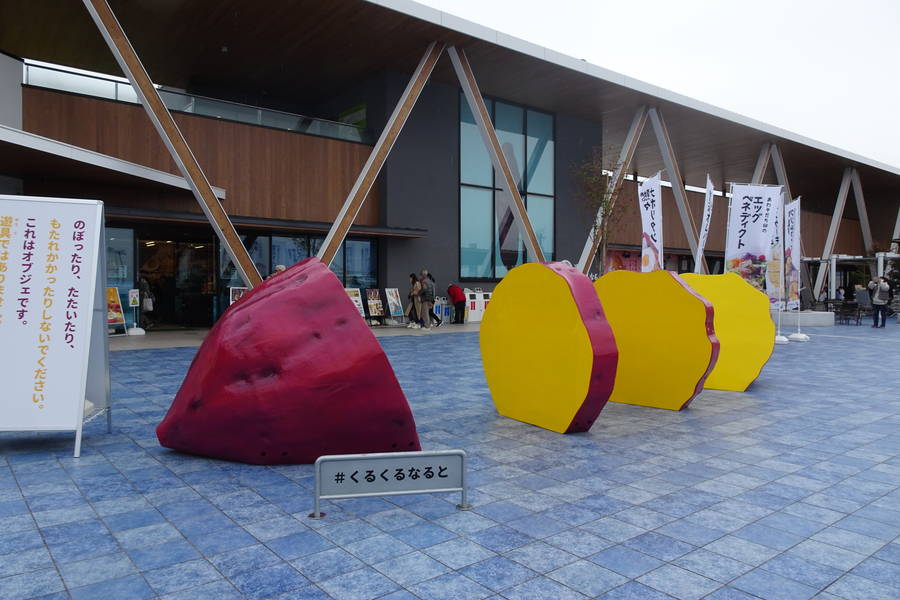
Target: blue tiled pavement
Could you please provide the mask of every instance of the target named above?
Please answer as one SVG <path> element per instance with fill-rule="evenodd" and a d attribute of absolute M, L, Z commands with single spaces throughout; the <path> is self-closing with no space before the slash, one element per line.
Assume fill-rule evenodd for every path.
<path fill-rule="evenodd" d="M 884 330 L 847 326 L 813 330 L 813 342 L 779 347 L 758 381 L 744 394 L 706 391 L 681 413 L 624 405 L 608 405 L 590 433 L 562 436 L 496 416 L 480 368 L 477 334 L 417 335 L 381 339 L 412 406 L 425 449 L 464 448 L 470 455 L 473 512 L 457 512 L 453 494 L 328 502 L 324 521 L 309 520 L 313 481 L 311 466 L 255 467 L 180 455 L 158 447 L 154 434 L 196 350 L 188 348 L 115 352 L 112 358 L 115 433 L 107 435 L 101 421 L 88 424 L 82 458 L 72 459 L 70 434 L 0 434 L 0 598 L 222 600 L 245 598 L 364 600 L 369 598 L 648 599 L 898 599 L 900 592 L 900 327 L 892 323 Z"/>

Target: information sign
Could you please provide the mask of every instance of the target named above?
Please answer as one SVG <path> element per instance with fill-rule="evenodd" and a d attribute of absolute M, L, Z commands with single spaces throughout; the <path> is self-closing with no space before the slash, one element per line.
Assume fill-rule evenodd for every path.
<path fill-rule="evenodd" d="M 130 289 L 128 293 L 129 305 L 130 308 L 140 308 L 140 294 L 138 289 Z"/>
<path fill-rule="evenodd" d="M 379 289 L 366 289 L 367 304 L 370 316 L 384 316 L 384 311 L 381 299 Z"/>
<path fill-rule="evenodd" d="M 362 301 L 361 294 L 359 288 L 344 288 L 350 298 L 353 302 L 357 309 L 360 315 L 365 319 L 365 312 Z"/>
<path fill-rule="evenodd" d="M 108 362 L 105 315 L 109 312 L 103 281 L 105 277 L 105 253 L 99 252 L 103 231 L 103 204 L 97 201 L 0 195 L 0 357 L 0 381 L 4 382 L 3 409 L 0 413 L 0 429 L 22 431 L 76 431 L 75 456 L 80 454 L 81 432 L 86 406 L 104 409 L 109 407 Z"/>
<path fill-rule="evenodd" d="M 404 314 L 403 306 L 398 288 L 385 288 L 385 293 L 387 300 L 389 312 L 392 317 L 402 317 Z"/>
<path fill-rule="evenodd" d="M 432 451 L 335 455 L 320 456 L 315 463 L 315 506 L 311 518 L 321 518 L 320 500 L 359 497 L 384 496 L 442 492 L 461 492 L 461 501 L 457 508 L 467 510 L 471 508 L 467 503 L 466 480 L 466 453 L 462 450 Z"/>

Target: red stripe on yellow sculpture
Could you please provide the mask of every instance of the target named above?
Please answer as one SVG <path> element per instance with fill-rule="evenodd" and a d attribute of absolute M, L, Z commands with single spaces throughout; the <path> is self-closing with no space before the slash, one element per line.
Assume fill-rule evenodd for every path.
<path fill-rule="evenodd" d="M 502 415 L 561 433 L 586 431 L 593 425 L 613 389 L 616 375 L 617 352 L 616 343 L 600 302 L 589 279 L 576 269 L 563 263 L 528 263 L 512 269 L 496 287 L 480 328 L 480 343 L 485 375 L 497 410 Z"/>
<path fill-rule="evenodd" d="M 677 274 L 661 270 L 645 273 L 615 271 L 602 276 L 594 284 L 615 336 L 620 353 L 615 388 L 610 397 L 611 401 L 672 410 L 683 410 L 702 390 L 704 382 L 714 368 L 719 352 L 719 344 L 714 331 L 714 314 L 712 304 L 695 292 Z"/>
<path fill-rule="evenodd" d="M 227 310 L 205 338 L 169 411 L 156 431 L 161 445 L 187 453 L 254 464 L 313 463 L 320 455 L 420 450 L 419 441 L 410 408 L 384 352 L 333 273 L 320 261 L 313 257 L 263 282 Z"/>

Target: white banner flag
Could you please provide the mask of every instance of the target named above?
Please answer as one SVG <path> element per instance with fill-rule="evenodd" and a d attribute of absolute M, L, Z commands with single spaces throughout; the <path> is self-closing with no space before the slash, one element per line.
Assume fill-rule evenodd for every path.
<path fill-rule="evenodd" d="M 648 272 L 664 268 L 663 253 L 664 249 L 663 242 L 660 174 L 658 173 L 638 185 L 638 199 L 640 208 L 642 227 L 642 256 L 641 260 L 642 272 Z"/>
<path fill-rule="evenodd" d="M 774 216 L 773 227 L 770 228 L 771 235 L 770 252 L 766 270 L 766 291 L 769 297 L 771 305 L 783 310 L 784 306 L 784 297 L 782 273 L 783 265 L 783 251 L 784 247 L 783 236 L 783 193 L 777 200 L 772 212 Z"/>
<path fill-rule="evenodd" d="M 743 184 L 732 184 L 732 198 L 728 224 L 725 256 L 727 272 L 734 272 L 738 274 L 759 290 L 765 293 L 766 287 L 766 270 L 772 255 L 772 229 L 775 219 L 775 211 L 779 206 L 782 193 L 782 186 Z"/>
<path fill-rule="evenodd" d="M 703 271 L 701 267 L 704 256 L 704 251 L 708 236 L 713 208 L 714 188 L 710 177 L 707 175 L 704 205 L 701 228 L 700 230 L 697 251 L 695 258 L 695 273 L 702 273 Z"/>
<path fill-rule="evenodd" d="M 784 242 L 785 246 L 784 256 L 785 260 L 785 282 L 787 290 L 786 301 L 787 310 L 795 310 L 800 308 L 801 266 L 800 231 L 800 197 L 799 197 L 786 205 L 785 210 Z"/>

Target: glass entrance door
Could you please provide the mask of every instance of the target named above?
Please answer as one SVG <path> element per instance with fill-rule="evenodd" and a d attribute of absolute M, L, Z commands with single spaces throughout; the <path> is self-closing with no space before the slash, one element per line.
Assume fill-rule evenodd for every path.
<path fill-rule="evenodd" d="M 153 296 L 153 312 L 143 313 L 145 328 L 148 324 L 151 329 L 209 327 L 213 321 L 213 303 L 215 295 L 215 257 L 213 243 L 206 241 L 195 242 L 151 239 L 141 239 L 138 244 L 139 278 L 145 279 Z"/>

